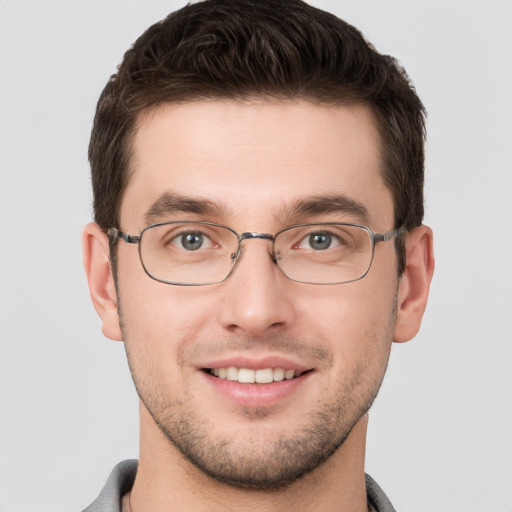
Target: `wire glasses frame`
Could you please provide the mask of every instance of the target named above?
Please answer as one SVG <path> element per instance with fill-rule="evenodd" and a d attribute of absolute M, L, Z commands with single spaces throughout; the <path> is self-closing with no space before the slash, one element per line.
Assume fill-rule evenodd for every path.
<path fill-rule="evenodd" d="M 127 243 L 138 245 L 139 257 L 144 270 L 149 277 L 162 283 L 184 286 L 199 286 L 223 282 L 232 274 L 243 253 L 244 241 L 250 239 L 263 239 L 273 243 L 270 255 L 282 273 L 290 280 L 310 284 L 341 284 L 362 279 L 369 271 L 373 261 L 375 245 L 389 240 L 406 232 L 405 226 L 382 233 L 374 233 L 369 227 L 357 224 L 332 222 L 301 224 L 286 227 L 275 234 L 252 232 L 239 233 L 226 226 L 210 222 L 200 222 L 184 220 L 151 224 L 144 228 L 138 236 L 133 236 L 113 227 L 107 231 L 112 242 L 120 238 Z"/>

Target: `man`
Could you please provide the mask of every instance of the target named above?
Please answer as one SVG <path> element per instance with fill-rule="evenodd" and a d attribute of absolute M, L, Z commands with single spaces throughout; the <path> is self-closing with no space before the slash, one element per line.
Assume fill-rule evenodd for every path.
<path fill-rule="evenodd" d="M 182 8 L 146 31 L 129 51 L 100 96 L 90 146 L 96 220 L 84 230 L 84 260 L 92 299 L 108 338 L 123 341 L 140 402 L 140 458 L 119 464 L 89 511 L 292 510 L 393 511 L 393 507 L 377 484 L 363 472 L 367 413 L 379 389 L 387 364 L 391 343 L 409 341 L 419 330 L 434 266 L 431 230 L 423 224 L 424 109 L 403 71 L 392 58 L 378 54 L 352 26 L 299 0 L 209 0 Z"/>

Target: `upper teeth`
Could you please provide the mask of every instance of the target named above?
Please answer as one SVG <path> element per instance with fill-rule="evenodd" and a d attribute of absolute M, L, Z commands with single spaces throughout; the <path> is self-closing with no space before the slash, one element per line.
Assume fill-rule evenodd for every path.
<path fill-rule="evenodd" d="M 239 368 L 231 366 L 226 368 L 215 368 L 210 370 L 212 374 L 222 379 L 226 379 L 232 381 L 237 381 L 241 383 L 262 383 L 260 384 L 270 383 L 275 381 L 290 380 L 301 373 L 291 369 L 287 370 L 280 368 L 268 368 L 255 370 L 244 368 Z"/>

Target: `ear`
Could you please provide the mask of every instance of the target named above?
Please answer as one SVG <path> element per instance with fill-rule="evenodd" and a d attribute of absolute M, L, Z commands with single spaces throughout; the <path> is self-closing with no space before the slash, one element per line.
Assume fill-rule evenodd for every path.
<path fill-rule="evenodd" d="M 96 223 L 89 223 L 84 229 L 82 239 L 83 261 L 89 288 L 91 298 L 95 309 L 102 321 L 102 331 L 105 336 L 113 340 L 118 341 L 122 341 L 122 335 L 117 308 L 117 296 L 109 256 L 109 242 L 108 237 Z"/>
<path fill-rule="evenodd" d="M 421 226 L 408 233 L 405 241 L 406 263 L 405 271 L 400 278 L 397 301 L 397 313 L 394 334 L 394 342 L 406 342 L 413 338 L 417 333 L 420 327 L 422 318 L 425 310 L 434 269 L 433 235 L 431 229 L 426 226 Z"/>

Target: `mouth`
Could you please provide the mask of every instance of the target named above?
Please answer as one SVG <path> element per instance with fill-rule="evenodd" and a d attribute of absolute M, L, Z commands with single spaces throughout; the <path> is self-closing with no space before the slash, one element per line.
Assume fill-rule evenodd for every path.
<path fill-rule="evenodd" d="M 203 371 L 215 377 L 223 380 L 234 381 L 244 384 L 269 384 L 282 381 L 295 379 L 313 370 L 300 371 L 292 369 L 280 368 L 264 368 L 260 369 L 240 368 L 233 366 L 228 367 L 214 368 L 205 368 Z"/>

